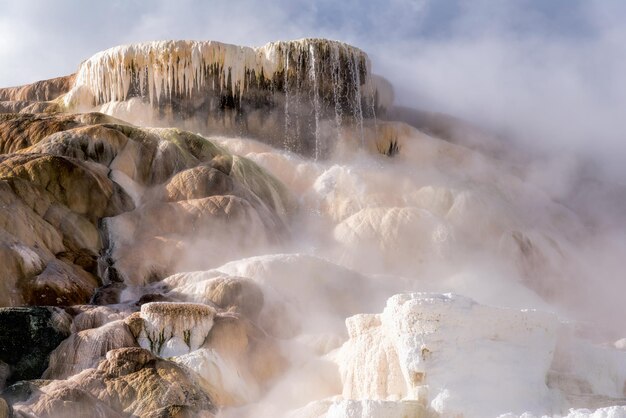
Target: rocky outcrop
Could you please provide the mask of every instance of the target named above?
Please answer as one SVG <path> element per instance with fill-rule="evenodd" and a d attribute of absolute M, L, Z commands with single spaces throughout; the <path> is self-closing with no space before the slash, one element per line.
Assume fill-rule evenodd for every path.
<path fill-rule="evenodd" d="M 320 88 L 321 95 L 337 101 L 339 105 L 347 105 L 352 100 L 362 98 L 357 96 L 361 83 L 365 84 L 370 76 L 367 55 L 356 48 L 340 42 L 320 39 L 305 39 L 301 40 L 271 43 L 259 48 L 230 45 L 212 41 L 168 41 L 120 46 L 98 53 L 80 65 L 73 89 L 85 94 L 84 88 L 88 89 L 94 104 L 126 100 L 134 96 L 147 97 L 151 103 L 170 100 L 174 97 L 190 96 L 200 92 L 202 98 L 206 98 L 208 92 L 221 94 L 225 101 L 239 107 L 266 91 L 304 87 L 300 94 L 308 94 L 310 90 Z M 306 73 L 311 71 L 315 73 L 311 78 Z M 339 92 L 333 92 L 333 88 L 341 88 Z M 333 76 L 339 79 L 333 85 Z"/>
<path fill-rule="evenodd" d="M 122 348 L 109 351 L 105 359 L 94 369 L 89 369 L 66 380 L 58 380 L 50 382 L 32 393 L 26 400 L 13 406 L 15 413 L 43 417 L 55 417 L 62 413 L 71 416 L 118 417 L 136 416 L 143 417 L 166 416 L 167 412 L 185 411 L 199 417 L 212 417 L 216 409 L 210 399 L 202 391 L 198 390 L 185 371 L 172 362 L 158 358 L 146 350 L 139 348 Z"/>
<path fill-rule="evenodd" d="M 43 379 L 65 379 L 79 373 L 84 370 L 97 366 L 109 351 L 120 348 L 129 347 L 138 347 L 137 343 L 129 328 L 122 320 L 108 323 L 96 328 L 87 329 L 73 333 L 66 339 L 51 353 L 48 367 L 43 375 Z"/>
<path fill-rule="evenodd" d="M 5 305 L 25 303 L 64 305 L 82 304 L 91 299 L 101 302 L 116 301 L 125 285 L 143 285 L 186 265 L 183 256 L 196 244 L 205 251 L 209 242 L 217 249 L 208 257 L 198 251 L 197 260 L 218 265 L 227 260 L 216 257 L 220 246 L 237 254 L 256 240 L 259 245 L 278 241 L 295 206 L 290 195 L 276 179 L 247 159 L 234 156 L 204 138 L 174 129 L 141 129 L 100 114 L 68 115 L 14 115 L 3 115 L 0 168 L 1 199 L 13 210 L 2 211 L 3 277 Z M 207 287 L 203 305 L 144 302 L 171 298 L 147 295 L 138 300 L 142 312 L 130 316 L 133 306 L 101 307 L 77 306 L 67 310 L 75 318 L 60 338 L 31 342 L 17 341 L 41 350 L 21 358 L 1 358 L 8 372 L 2 375 L 9 382 L 42 377 L 47 378 L 9 402 L 17 415 L 57 416 L 62 410 L 64 414 L 106 416 L 212 416 L 216 406 L 239 405 L 256 399 L 261 393 L 260 387 L 287 367 L 276 344 L 247 320 L 255 320 L 263 304 L 263 295 L 252 282 L 243 279 L 214 281 Z M 180 367 L 147 354 L 111 356 L 119 349 L 128 350 L 141 345 L 164 357 L 173 356 Z M 103 295 L 116 284 L 119 291 L 109 300 Z M 23 370 L 36 357 L 36 370 Z M 217 311 L 230 310 L 231 317 L 219 316 Z M 29 328 L 29 324 L 19 322 L 16 329 Z M 103 283 L 109 286 L 95 291 Z M 163 270 L 156 270 L 157 261 Z"/>
<path fill-rule="evenodd" d="M 51 79 L 38 81 L 34 83 L 18 87 L 0 88 L 0 102 L 5 101 L 36 101 L 40 102 L 47 101 L 51 101 L 68 92 L 75 81 L 75 75 L 68 75 L 70 76 L 59 77 Z"/>
<path fill-rule="evenodd" d="M 0 101 L 0 113 L 18 113 L 22 110 L 37 102 L 23 101 Z"/>
<path fill-rule="evenodd" d="M 133 203 L 119 185 L 109 179 L 105 171 L 92 164 L 69 157 L 44 153 L 23 153 L 5 154 L 0 157 L 0 199 L 6 209 L 0 216 L 0 249 L 3 253 L 5 262 L 0 269 L 1 286 L 5 286 L 0 305 L 13 305 L 24 303 L 39 305 L 68 305 L 87 302 L 101 281 L 97 276 L 97 258 L 102 247 L 98 224 L 101 218 L 114 215 L 132 209 Z M 3 145 L 19 143 L 9 134 L 4 140 Z M 37 136 L 32 134 L 27 141 L 37 141 Z M 43 123 L 42 129 L 55 129 Z"/>
<path fill-rule="evenodd" d="M 80 305 L 69 308 L 65 308 L 67 312 L 74 316 L 71 325 L 71 333 L 77 333 L 86 330 L 98 328 L 108 323 L 119 320 L 124 319 L 134 311 L 133 306 L 104 306 Z"/>
<path fill-rule="evenodd" d="M 16 307 L 12 308 L 0 308 L 0 359 L 8 368 L 8 376 L 3 376 L 7 383 L 23 380 L 40 378 L 48 364 L 50 354 L 69 334 L 70 320 L 68 315 L 59 309 L 47 307 Z M 1 387 L 5 382 L 0 382 Z"/>
<path fill-rule="evenodd" d="M 554 315 L 532 310 L 515 310 L 482 306 L 464 297 L 448 294 L 414 293 L 396 295 L 389 299 L 382 315 L 362 314 L 347 318 L 346 323 L 351 338 L 333 356 L 339 367 L 343 383 L 343 401 L 312 404 L 298 412 L 299 416 L 315 416 L 315 410 L 341 411 L 348 416 L 377 416 L 376 408 L 388 408 L 390 416 L 404 416 L 400 411 L 407 407 L 410 416 L 429 416 L 435 413 L 445 416 L 460 414 L 468 417 L 497 416 L 505 412 L 520 414 L 531 410 L 536 414 L 566 414 L 570 408 L 599 408 L 625 404 L 624 389 L 626 382 L 626 355 L 618 350 L 595 345 L 576 337 L 569 325 L 559 324 Z"/>
<path fill-rule="evenodd" d="M 36 102 L 30 101 L 0 101 L 0 114 L 7 113 L 20 113 L 24 114 L 43 113 L 55 113 L 62 112 L 65 106 L 53 101 Z"/>
<path fill-rule="evenodd" d="M 104 115 L 99 115 L 92 118 L 88 116 L 76 115 L 7 114 L 5 115 L 0 115 L 0 152 L 3 154 L 10 154 L 27 148 L 37 143 L 44 138 L 54 133 L 74 128 L 84 124 L 95 123 L 105 123 L 114 120 Z"/>
<path fill-rule="evenodd" d="M 268 338 L 250 321 L 232 312 L 223 312 L 206 304 L 173 302 L 151 302 L 141 306 L 140 312 L 130 315 L 125 321 L 140 346 L 161 357 L 170 359 L 186 368 L 198 386 L 209 395 L 215 404 L 221 407 L 247 404 L 256 400 L 261 395 L 261 387 L 285 369 L 286 365 L 279 348 L 272 338 Z"/>
<path fill-rule="evenodd" d="M 0 200 L 9 209 L 0 215 L 0 248 L 6 261 L 0 269 L 1 285 L 6 288 L 0 297 L 0 305 L 32 304 L 47 305 L 73 305 L 88 302 L 97 287 L 104 283 L 126 281 L 139 284 L 173 273 L 175 268 L 194 265 L 204 268 L 223 263 L 234 252 L 257 248 L 277 241 L 285 229 L 288 213 L 294 206 L 291 197 L 277 180 L 246 159 L 234 156 L 204 138 L 174 129 L 141 129 L 101 114 L 65 115 L 11 115 L 0 117 L 0 148 L 5 154 L 0 157 Z M 200 243 L 212 244 L 216 250 L 208 266 L 206 258 L 189 250 Z M 244 233 L 250 234 L 254 239 L 240 240 Z"/>
<path fill-rule="evenodd" d="M 128 323 L 140 346 L 149 350 L 162 357 L 170 357 L 196 350 L 202 346 L 213 326 L 217 311 L 208 305 L 188 303 L 154 302 L 142 305 L 139 315 L 128 318 Z"/>
<path fill-rule="evenodd" d="M 335 41 L 308 39 L 248 48 L 212 42 L 171 41 L 121 46 L 97 54 L 81 64 L 76 76 L 0 91 L 0 305 L 47 305 L 0 309 L 0 383 L 11 385 L 1 393 L 0 415 L 126 417 L 215 416 L 221 416 L 373 417 L 496 416 L 503 414 L 566 414 L 570 407 L 597 407 L 625 404 L 626 358 L 623 351 L 582 340 L 550 311 L 567 312 L 550 304 L 588 278 L 604 254 L 588 266 L 577 261 L 597 252 L 589 229 L 542 186 L 528 180 L 534 175 L 503 149 L 457 121 L 430 114 L 399 112 L 403 120 L 444 138 L 435 138 L 406 124 L 378 119 L 394 98 L 389 84 L 371 74 L 367 56 L 360 50 Z M 571 299 L 581 304 L 590 297 L 582 292 Z M 178 128 L 211 134 L 207 138 Z M 450 294 L 451 289 L 475 299 Z M 281 152 L 268 144 L 296 152 Z"/>

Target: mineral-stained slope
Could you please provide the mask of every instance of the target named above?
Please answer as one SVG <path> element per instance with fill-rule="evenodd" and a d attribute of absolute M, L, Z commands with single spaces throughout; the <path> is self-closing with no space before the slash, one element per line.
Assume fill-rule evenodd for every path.
<path fill-rule="evenodd" d="M 103 247 L 97 223 L 104 217 L 117 215 L 134 207 L 132 200 L 117 183 L 108 178 L 106 168 L 85 160 L 80 160 L 67 155 L 35 151 L 28 148 L 65 125 L 77 125 L 82 117 L 72 118 L 64 116 L 49 124 L 40 120 L 35 116 L 26 117 L 19 115 L 12 120 L 8 116 L 4 120 L 3 148 L 17 152 L 0 156 L 0 197 L 5 208 L 0 215 L 2 219 L 2 243 L 3 261 L 0 274 L 4 288 L 1 298 L 3 306 L 20 304 L 51 305 L 68 305 L 87 302 L 102 281 L 98 276 L 98 257 Z M 33 134 L 20 138 L 13 136 L 11 132 L 21 132 L 33 127 Z"/>
<path fill-rule="evenodd" d="M 2 305 L 36 304 L 41 305 L 69 305 L 88 302 L 99 285 L 122 280 L 124 260 L 128 254 L 123 254 L 126 241 L 140 252 L 139 240 L 149 247 L 156 237 L 166 237 L 175 234 L 190 236 L 191 219 L 203 219 L 217 230 L 225 217 L 257 228 L 257 241 L 270 241 L 279 236 L 290 202 L 278 183 L 268 175 L 247 179 L 248 172 L 258 170 L 253 164 L 230 154 L 199 137 L 176 130 L 143 130 L 99 114 L 45 116 L 25 114 L 3 115 L 1 148 L 6 152 L 0 158 L 0 194 L 5 210 L 1 212 L 3 262 L 1 267 Z M 174 263 L 142 257 L 145 271 L 133 270 L 133 280 L 143 283 L 155 274 L 169 274 Z M 156 225 L 146 223 L 151 216 L 165 221 Z M 149 197 L 147 203 L 141 204 L 144 191 Z M 159 224 L 167 230 L 154 230 Z M 125 229 L 113 233 L 121 224 Z"/>

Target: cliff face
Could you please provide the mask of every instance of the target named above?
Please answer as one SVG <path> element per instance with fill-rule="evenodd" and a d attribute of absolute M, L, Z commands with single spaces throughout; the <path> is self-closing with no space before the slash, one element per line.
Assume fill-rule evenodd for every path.
<path fill-rule="evenodd" d="M 98 106 L 106 113 L 119 116 L 140 113 L 144 123 L 176 125 L 196 130 L 253 136 L 277 146 L 309 155 L 320 156 L 323 151 L 322 141 L 330 138 L 329 128 L 339 129 L 346 124 L 362 126 L 364 118 L 372 118 L 382 106 L 373 83 L 367 55 L 358 49 L 336 41 L 306 39 L 297 41 L 271 43 L 259 48 L 242 47 L 215 42 L 179 41 L 157 42 L 116 47 L 97 54 L 81 64 L 73 88 L 64 100 L 68 107 L 82 109 Z"/>
<path fill-rule="evenodd" d="M 366 54 L 357 48 L 339 42 L 317 39 L 305 39 L 297 41 L 271 43 L 259 48 L 254 48 L 230 45 L 212 41 L 168 41 L 120 46 L 98 53 L 80 65 L 73 89 L 85 87 L 93 94 L 93 105 L 124 100 L 137 96 L 147 98 L 151 104 L 165 102 L 176 99 L 192 99 L 211 94 L 223 98 L 222 106 L 240 108 L 246 105 L 258 106 L 259 96 L 275 92 L 288 93 L 294 89 L 303 94 L 320 94 L 320 101 L 339 106 L 345 111 L 359 100 L 369 98 L 374 91 L 360 92 L 361 86 L 369 83 L 369 62 Z"/>
<path fill-rule="evenodd" d="M 251 136 L 277 147 L 316 157 L 324 156 L 345 128 L 363 130 L 364 121 L 382 113 L 392 98 L 389 85 L 371 74 L 369 59 L 363 51 L 340 42 L 318 39 L 270 43 L 258 48 L 230 45 L 212 41 L 166 41 L 120 46 L 100 52 L 82 63 L 75 75 L 42 81 L 26 86 L 0 90 L 0 101 L 6 101 L 0 108 L 4 112 L 32 111 L 32 101 L 51 101 L 69 111 L 98 111 L 133 122 L 153 126 L 175 126 L 199 132 Z"/>

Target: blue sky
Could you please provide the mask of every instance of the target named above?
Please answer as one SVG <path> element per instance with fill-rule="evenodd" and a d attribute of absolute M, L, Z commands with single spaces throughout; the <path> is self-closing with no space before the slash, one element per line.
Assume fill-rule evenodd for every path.
<path fill-rule="evenodd" d="M 269 41 L 313 37 L 328 37 L 357 45 L 369 53 L 375 70 L 393 82 L 399 103 L 454 114 L 503 133 L 546 146 L 555 151 L 583 150 L 596 152 L 600 141 L 607 159 L 626 156 L 626 7 L 624 0 L 341 0 L 302 1 L 298 0 L 259 1 L 141 0 L 77 1 L 0 0 L 0 86 L 15 85 L 74 72 L 81 61 L 96 52 L 118 44 L 159 39 L 209 39 L 257 47 Z"/>

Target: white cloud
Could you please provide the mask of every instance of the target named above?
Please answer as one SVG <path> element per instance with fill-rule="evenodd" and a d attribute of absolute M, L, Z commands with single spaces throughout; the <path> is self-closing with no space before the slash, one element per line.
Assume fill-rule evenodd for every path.
<path fill-rule="evenodd" d="M 571 21 L 580 27 L 564 27 L 555 32 L 535 11 L 520 10 L 519 4 L 528 2 L 501 2 L 501 7 L 491 8 L 493 1 L 478 1 L 451 23 L 445 36 L 408 39 L 389 45 L 381 42 L 371 48 L 378 57 L 380 71 L 388 76 L 398 88 L 397 97 L 404 104 L 453 114 L 520 140 L 531 146 L 538 146 L 556 153 L 581 153 L 599 158 L 606 169 L 620 175 L 624 173 L 623 159 L 626 155 L 626 120 L 623 116 L 626 106 L 626 56 L 622 51 L 626 43 L 626 28 L 622 25 L 626 13 L 626 4 L 614 2 L 589 2 L 581 6 Z M 563 13 L 574 12 L 564 8 Z"/>

